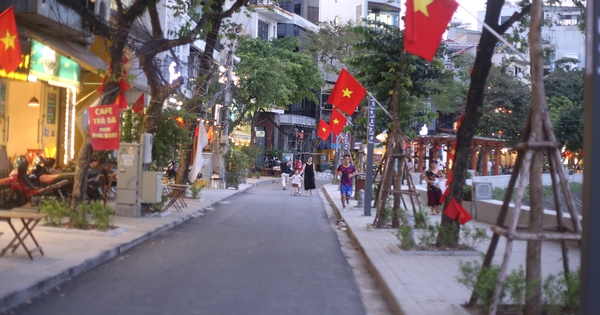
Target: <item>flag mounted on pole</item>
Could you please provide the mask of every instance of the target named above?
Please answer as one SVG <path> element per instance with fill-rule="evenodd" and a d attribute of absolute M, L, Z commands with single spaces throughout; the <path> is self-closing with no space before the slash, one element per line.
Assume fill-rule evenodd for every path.
<path fill-rule="evenodd" d="M 198 174 L 201 170 L 203 165 L 204 160 L 202 154 L 203 149 L 208 143 L 208 136 L 207 132 L 203 123 L 199 123 L 196 130 L 196 134 L 194 148 L 195 146 L 193 161 L 190 172 L 188 174 L 188 179 L 192 184 L 196 181 Z"/>
<path fill-rule="evenodd" d="M 404 47 L 407 52 L 421 57 L 429 61 L 433 59 L 438 49 L 443 34 L 446 30 L 447 26 L 451 19 L 453 14 L 457 8 L 458 4 L 455 0 L 407 0 L 406 5 L 404 40 Z"/>
<path fill-rule="evenodd" d="M 145 105 L 145 95 L 143 92 L 134 104 L 133 104 L 132 108 L 133 112 L 143 116 L 143 113 Z"/>
<path fill-rule="evenodd" d="M 328 124 L 323 120 L 321 119 L 319 124 L 318 131 L 318 135 L 323 141 L 327 141 L 328 138 L 331 132 L 329 124 Z"/>
<path fill-rule="evenodd" d="M 342 69 L 328 100 L 327 103 L 331 104 L 350 116 L 351 116 L 366 94 L 366 89 L 343 68 Z"/>
<path fill-rule="evenodd" d="M 346 124 L 347 120 L 347 118 L 336 109 L 334 108 L 332 111 L 332 113 L 330 121 L 330 131 L 336 135 L 339 135 L 342 131 Z"/>
<path fill-rule="evenodd" d="M 22 55 L 18 32 L 13 10 L 12 6 L 0 14 L 0 68 L 7 74 L 15 71 L 19 66 L 22 61 Z"/>

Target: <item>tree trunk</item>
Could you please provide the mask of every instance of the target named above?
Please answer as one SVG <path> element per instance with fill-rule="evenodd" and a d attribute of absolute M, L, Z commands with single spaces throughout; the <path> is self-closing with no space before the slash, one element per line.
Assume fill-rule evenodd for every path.
<path fill-rule="evenodd" d="M 483 113 L 483 101 L 487 78 L 493 63 L 491 61 L 498 39 L 484 27 L 478 47 L 475 62 L 471 74 L 471 79 L 463 121 L 457 133 L 456 151 L 453 166 L 453 180 L 449 188 L 451 192 L 444 204 L 444 210 L 448 205 L 452 197 L 455 198 L 458 203 L 462 203 L 462 196 L 465 183 L 468 163 L 474 136 Z M 520 12 L 515 12 L 511 18 L 501 25 L 497 25 L 500 18 L 501 10 L 504 4 L 504 0 L 489 0 L 487 3 L 487 8 L 484 22 L 501 35 L 515 22 L 529 12 L 531 6 L 527 6 Z M 451 239 L 443 239 L 438 236 L 438 245 L 442 245 L 449 246 L 457 244 L 459 239 L 460 229 L 457 228 Z M 459 226 L 457 220 L 452 220 L 442 212 L 442 219 L 441 226 L 450 232 L 453 224 Z"/>
<path fill-rule="evenodd" d="M 532 131 L 529 141 L 545 141 L 542 123 L 544 113 L 548 111 L 543 80 L 543 52 L 541 35 L 542 19 L 542 0 L 533 0 L 529 38 L 530 47 L 532 83 L 532 105 L 531 109 Z M 541 257 L 542 245 L 541 241 L 527 241 L 526 280 L 528 290 L 525 302 L 524 314 L 529 315 L 541 314 L 542 308 L 542 288 Z M 541 233 L 543 229 L 544 201 L 543 197 L 542 174 L 543 152 L 537 149 L 533 154 L 530 170 L 529 188 L 530 192 L 530 204 L 529 233 Z"/>
<path fill-rule="evenodd" d="M 201 114 L 203 110 L 202 105 L 205 98 L 208 92 L 208 87 L 212 79 L 212 73 L 214 69 L 213 62 L 213 56 L 214 48 L 217 42 L 221 23 L 221 19 L 211 21 L 212 25 L 212 31 L 207 35 L 205 49 L 200 59 L 199 82 L 196 87 L 194 97 L 199 101 L 190 108 L 191 113 Z M 189 167 L 190 161 L 190 155 L 182 148 L 180 157 L 179 168 L 176 177 L 176 183 L 181 184 L 186 183 L 185 172 Z M 188 130 L 191 130 L 192 126 L 188 126 Z M 193 147 L 193 143 L 189 147 Z"/>

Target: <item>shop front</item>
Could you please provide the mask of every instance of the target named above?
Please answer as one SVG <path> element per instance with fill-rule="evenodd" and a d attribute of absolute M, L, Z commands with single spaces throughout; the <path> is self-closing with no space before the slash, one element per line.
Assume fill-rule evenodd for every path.
<path fill-rule="evenodd" d="M 42 154 L 47 157 L 55 158 L 58 166 L 63 166 L 75 156 L 75 108 L 80 90 L 82 69 L 78 61 L 68 58 L 57 51 L 56 47 L 40 40 L 31 38 L 29 42 L 31 46 L 30 52 L 25 54 L 23 65 L 16 72 L 22 71 L 20 75 L 10 74 L 0 78 L 0 131 L 2 135 L 0 144 L 5 145 L 6 149 L 6 154 L 11 160 L 18 155 L 26 155 L 30 161 L 37 154 Z"/>

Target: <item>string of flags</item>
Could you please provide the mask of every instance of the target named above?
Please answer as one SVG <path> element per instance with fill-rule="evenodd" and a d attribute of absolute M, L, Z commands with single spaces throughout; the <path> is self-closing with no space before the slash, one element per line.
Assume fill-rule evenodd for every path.
<path fill-rule="evenodd" d="M 318 131 L 318 135 L 322 140 L 326 141 L 330 134 L 333 133 L 338 136 L 342 131 L 347 122 L 347 119 L 342 112 L 348 115 L 352 115 L 366 94 L 366 89 L 348 72 L 343 67 L 327 102 L 334 106 L 329 124 L 321 118 L 319 124 Z"/>

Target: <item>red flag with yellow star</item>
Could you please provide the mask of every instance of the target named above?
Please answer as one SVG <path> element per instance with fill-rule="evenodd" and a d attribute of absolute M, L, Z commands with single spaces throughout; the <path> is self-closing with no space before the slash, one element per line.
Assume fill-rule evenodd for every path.
<path fill-rule="evenodd" d="M 0 66 L 7 74 L 16 70 L 22 61 L 21 49 L 18 34 L 16 23 L 12 6 L 0 14 Z"/>
<path fill-rule="evenodd" d="M 366 93 L 366 89 L 343 68 L 342 69 L 327 102 L 331 104 L 350 116 L 353 114 L 356 108 L 364 97 Z"/>
<path fill-rule="evenodd" d="M 433 59 L 438 49 L 442 36 L 446 29 L 458 5 L 455 0 L 407 0 L 406 5 L 406 9 L 404 39 L 405 50 L 410 53 L 421 57 L 429 61 Z"/>
<path fill-rule="evenodd" d="M 175 121 L 178 125 L 179 127 L 183 127 L 185 125 L 185 121 L 184 121 L 183 117 L 179 116 L 170 116 L 170 119 L 175 120 Z"/>
<path fill-rule="evenodd" d="M 329 124 L 328 124 L 323 120 L 321 119 L 319 124 L 318 131 L 318 136 L 324 141 L 326 141 L 328 138 L 331 132 Z"/>
<path fill-rule="evenodd" d="M 336 109 L 334 108 L 332 111 L 332 113 L 330 121 L 330 126 L 331 132 L 335 134 L 335 135 L 339 135 L 342 131 L 345 126 L 347 121 L 346 117 L 342 114 Z"/>

